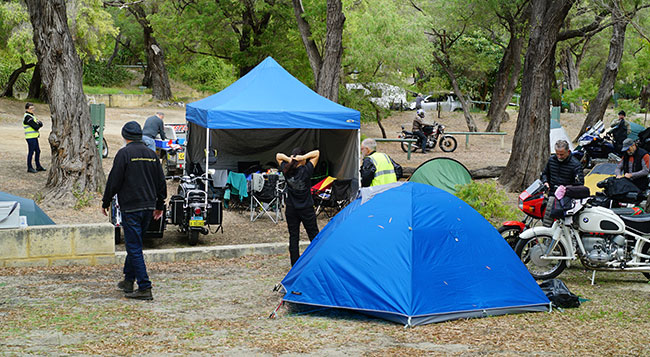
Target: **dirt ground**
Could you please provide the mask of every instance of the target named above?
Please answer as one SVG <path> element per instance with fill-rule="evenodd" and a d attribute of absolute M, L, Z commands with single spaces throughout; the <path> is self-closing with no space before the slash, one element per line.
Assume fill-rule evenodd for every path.
<path fill-rule="evenodd" d="M 26 174 L 26 156 L 27 148 L 21 123 L 25 102 L 0 98 L 0 132 L 4 133 L 0 144 L 0 190 L 13 194 L 37 200 L 46 213 L 58 224 L 73 223 L 96 223 L 109 221 L 100 211 L 101 197 L 97 194 L 89 201 L 87 206 L 77 209 L 61 206 L 55 203 L 41 201 L 42 191 L 47 181 L 47 172 Z M 491 166 L 505 166 L 509 158 L 511 145 L 516 122 L 516 112 L 512 112 L 510 121 L 503 124 L 501 130 L 507 132 L 504 149 L 500 147 L 500 138 L 496 136 L 470 136 L 470 146 L 466 149 L 464 136 L 457 136 L 458 148 L 453 153 L 444 153 L 438 148 L 426 154 L 414 153 L 409 161 L 398 143 L 378 143 L 378 150 L 387 153 L 402 166 L 414 168 L 426 160 L 436 157 L 450 157 L 460 161 L 471 170 Z M 288 235 L 285 222 L 274 223 L 266 216 L 255 222 L 250 222 L 250 212 L 240 210 L 225 210 L 223 220 L 223 231 L 200 236 L 199 245 L 222 245 L 251 243 L 284 242 Z M 124 123 L 133 120 L 143 124 L 145 119 L 157 111 L 164 111 L 166 123 L 185 123 L 185 108 L 152 103 L 149 107 L 133 108 L 106 108 L 105 134 L 109 147 L 109 157 L 102 162 L 106 175 L 111 170 L 113 156 L 123 144 L 121 129 Z M 45 104 L 36 104 L 36 116 L 45 123 L 41 131 L 41 162 L 45 167 L 49 167 L 51 155 L 47 138 L 51 129 L 49 106 Z M 414 111 L 397 112 L 382 121 L 388 138 L 396 138 L 402 125 L 410 129 Z M 175 226 L 168 226 L 164 238 L 145 242 L 149 247 L 164 248 L 187 245 L 187 236 L 179 232 Z M 443 113 L 438 119 L 435 113 L 427 113 L 426 121 L 435 120 L 444 124 L 448 131 L 468 131 L 462 113 Z M 562 113 L 561 122 L 571 138 L 575 137 L 586 115 Z M 362 134 L 368 137 L 381 137 L 381 131 L 376 123 L 362 124 Z M 473 114 L 480 131 L 488 125 L 484 114 Z M 177 188 L 178 183 L 170 180 L 168 184 L 169 197 Z M 320 229 L 328 222 L 327 216 L 321 215 L 318 222 Z M 510 193 L 511 205 L 516 205 L 516 193 Z M 606 118 L 615 117 L 611 110 Z M 123 249 L 121 244 L 117 249 Z"/>
<path fill-rule="evenodd" d="M 0 269 L 0 355 L 233 355 L 286 356 L 309 355 L 396 356 L 487 356 L 649 356 L 650 348 L 647 332 L 650 328 L 650 286 L 640 273 L 598 273 L 595 287 L 589 284 L 591 273 L 573 267 L 560 276 L 575 294 L 587 300 L 579 308 L 447 322 L 406 329 L 401 325 L 343 310 L 289 306 L 281 306 L 275 319 L 266 318 L 280 303 L 282 295 L 271 290 L 289 270 L 287 254 L 274 256 L 257 256 L 186 263 L 152 263 L 147 266 L 154 285 L 152 302 L 128 301 L 114 288 L 121 271 L 119 266 Z"/>

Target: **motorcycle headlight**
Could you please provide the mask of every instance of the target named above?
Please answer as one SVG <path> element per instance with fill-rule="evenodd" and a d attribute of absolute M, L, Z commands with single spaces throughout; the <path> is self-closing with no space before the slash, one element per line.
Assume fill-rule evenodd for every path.
<path fill-rule="evenodd" d="M 518 207 L 519 209 L 523 211 L 524 205 L 523 201 L 521 200 L 519 200 Z"/>
<path fill-rule="evenodd" d="M 580 144 L 578 145 L 585 146 L 591 142 L 591 140 L 580 140 L 579 143 Z"/>

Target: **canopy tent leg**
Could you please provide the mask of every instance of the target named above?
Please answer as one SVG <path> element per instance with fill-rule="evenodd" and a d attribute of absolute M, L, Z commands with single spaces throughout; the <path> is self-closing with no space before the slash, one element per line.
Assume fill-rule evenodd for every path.
<path fill-rule="evenodd" d="M 210 129 L 206 127 L 206 140 L 205 161 L 205 181 L 204 179 L 205 187 L 205 205 L 204 207 L 208 208 L 208 176 L 209 164 L 210 136 Z"/>

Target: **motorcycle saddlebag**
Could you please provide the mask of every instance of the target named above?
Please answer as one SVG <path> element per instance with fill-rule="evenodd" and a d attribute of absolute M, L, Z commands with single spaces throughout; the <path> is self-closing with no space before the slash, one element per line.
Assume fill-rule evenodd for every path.
<path fill-rule="evenodd" d="M 214 199 L 209 201 L 210 206 L 208 210 L 208 224 L 222 225 L 222 215 L 223 207 L 222 200 Z"/>
<path fill-rule="evenodd" d="M 566 186 L 566 191 L 565 195 L 570 198 L 579 199 L 586 198 L 590 196 L 590 189 L 587 187 L 583 185 L 572 185 L 574 186 L 569 185 L 571 186 Z"/>
<path fill-rule="evenodd" d="M 184 218 L 184 213 L 183 209 L 184 201 L 184 197 L 180 195 L 173 195 L 170 199 L 169 203 L 171 212 L 170 213 L 171 224 L 180 225 Z"/>
<path fill-rule="evenodd" d="M 145 238 L 162 238 L 164 233 L 165 227 L 165 221 L 166 223 L 165 216 L 166 208 L 167 207 L 163 206 L 163 216 L 158 220 L 152 219 L 147 229 L 142 236 Z"/>
<path fill-rule="evenodd" d="M 580 302 L 579 298 L 575 294 L 571 293 L 566 285 L 559 279 L 550 279 L 538 284 L 547 297 L 553 304 L 553 306 L 564 308 L 575 308 L 580 306 Z"/>

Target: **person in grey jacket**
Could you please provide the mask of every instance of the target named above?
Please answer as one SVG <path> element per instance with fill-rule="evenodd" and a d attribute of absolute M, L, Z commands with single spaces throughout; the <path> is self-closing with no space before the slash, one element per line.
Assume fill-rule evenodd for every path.
<path fill-rule="evenodd" d="M 158 112 L 153 116 L 147 118 L 144 125 L 142 129 L 142 140 L 148 148 L 156 152 L 155 142 L 155 138 L 159 133 L 161 140 L 166 140 L 164 132 L 164 113 Z"/>

